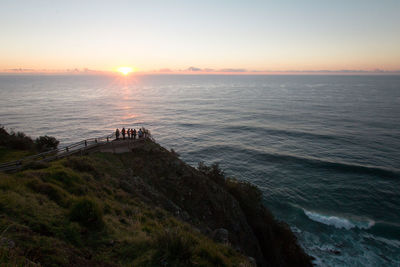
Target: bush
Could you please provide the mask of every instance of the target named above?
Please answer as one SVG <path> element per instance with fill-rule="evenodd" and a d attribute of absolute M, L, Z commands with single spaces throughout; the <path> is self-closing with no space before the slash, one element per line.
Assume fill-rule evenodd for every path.
<path fill-rule="evenodd" d="M 33 148 L 34 144 L 31 138 L 23 133 L 22 132 L 18 132 L 16 133 L 12 131 L 9 133 L 3 128 L 5 127 L 0 127 L 0 145 L 3 146 L 14 149 L 25 150 L 29 150 Z"/>
<path fill-rule="evenodd" d="M 77 246 L 81 246 L 82 244 L 81 236 L 80 231 L 80 227 L 78 224 L 74 223 L 70 223 L 63 228 L 62 229 L 61 238 L 62 238 L 70 243 L 75 245 Z"/>
<path fill-rule="evenodd" d="M 104 224 L 103 219 L 103 214 L 97 203 L 93 200 L 89 198 L 81 198 L 73 204 L 70 213 L 70 220 L 75 221 L 85 227 L 89 229 L 96 230 L 103 228 Z"/>
<path fill-rule="evenodd" d="M 12 131 L 9 133 L 3 128 L 5 127 L 0 127 L 0 146 L 3 146 L 9 148 L 21 150 L 33 150 L 35 149 L 41 152 L 47 151 L 58 148 L 59 142 L 55 137 L 47 136 L 48 135 L 38 137 L 34 142 L 31 137 L 27 136 L 25 133 L 21 132 L 16 133 Z"/>
<path fill-rule="evenodd" d="M 94 164 L 90 158 L 76 157 L 70 157 L 64 164 L 64 166 L 68 167 L 74 170 L 81 172 L 86 172 L 91 174 L 95 177 L 99 177 L 101 175 L 94 166 Z"/>
<path fill-rule="evenodd" d="M 173 156 L 178 157 L 180 156 L 175 150 L 171 148 L 170 151 Z"/>
<path fill-rule="evenodd" d="M 41 152 L 49 151 L 50 150 L 55 149 L 58 147 L 59 141 L 54 137 L 49 136 L 45 135 L 46 136 L 41 136 L 36 139 L 35 142 L 36 149 Z"/>
<path fill-rule="evenodd" d="M 133 265 L 129 265 L 130 266 L 136 266 L 132 264 L 133 259 L 134 260 L 140 257 L 141 257 L 153 248 L 152 243 L 146 238 L 141 237 L 143 238 L 139 238 L 128 241 L 125 241 L 117 244 L 113 247 L 113 251 L 115 251 L 118 258 L 123 261 L 126 265 L 131 264 Z M 140 266 L 140 264 L 137 265 Z"/>
<path fill-rule="evenodd" d="M 37 193 L 45 195 L 51 200 L 63 207 L 67 206 L 68 199 L 65 193 L 62 189 L 57 186 L 53 185 L 49 183 L 44 183 L 38 180 L 33 180 L 27 184 L 27 186 Z"/>
<path fill-rule="evenodd" d="M 238 200 L 245 210 L 252 209 L 259 206 L 262 206 L 262 193 L 260 189 L 256 186 L 248 182 L 236 180 L 237 179 L 228 178 L 226 181 L 226 189 Z"/>
<path fill-rule="evenodd" d="M 36 170 L 48 168 L 50 165 L 46 162 L 35 161 L 31 161 L 31 162 L 26 163 L 28 164 L 23 165 L 23 170 L 29 169 Z"/>
<path fill-rule="evenodd" d="M 161 265 L 167 263 L 172 265 L 170 266 L 191 266 L 192 264 L 191 260 L 194 255 L 194 249 L 196 245 L 196 241 L 190 234 L 180 231 L 176 229 L 166 229 L 157 235 L 155 239 L 155 244 L 157 251 L 154 256 L 153 260 L 154 264 L 159 264 Z"/>
<path fill-rule="evenodd" d="M 218 163 L 215 163 L 210 166 L 205 165 L 204 162 L 199 162 L 198 166 L 198 170 L 207 176 L 211 179 L 218 184 L 223 185 L 225 184 L 225 175 L 223 171 L 220 168 Z"/>

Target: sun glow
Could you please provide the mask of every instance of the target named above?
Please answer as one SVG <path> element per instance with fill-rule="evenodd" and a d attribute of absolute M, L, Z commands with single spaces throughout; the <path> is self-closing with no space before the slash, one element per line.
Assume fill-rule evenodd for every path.
<path fill-rule="evenodd" d="M 123 75 L 127 75 L 132 72 L 133 72 L 133 68 L 129 67 L 120 67 L 116 70 L 119 72 L 123 74 Z"/>

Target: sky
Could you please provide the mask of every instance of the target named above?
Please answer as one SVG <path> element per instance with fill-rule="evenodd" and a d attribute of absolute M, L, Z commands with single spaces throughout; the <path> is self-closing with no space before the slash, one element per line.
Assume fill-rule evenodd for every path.
<path fill-rule="evenodd" d="M 169 0 L 157 1 L 81 0 L 77 1 L 41 0 L 0 0 L 0 70 L 17 69 L 49 70 L 84 69 L 110 71 L 122 66 L 129 66 L 139 71 L 172 70 L 185 70 L 192 66 L 194 70 L 268 71 L 371 70 L 379 69 L 389 71 L 400 71 L 400 0 L 329 0 L 230 1 L 177 1 Z"/>

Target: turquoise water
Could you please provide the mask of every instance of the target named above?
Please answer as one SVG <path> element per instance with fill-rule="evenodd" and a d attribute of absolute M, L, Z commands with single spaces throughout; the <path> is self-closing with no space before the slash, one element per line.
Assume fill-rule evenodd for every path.
<path fill-rule="evenodd" d="M 161 145 L 177 150 L 183 159 L 195 167 L 200 160 L 209 163 L 219 162 L 227 174 L 254 183 L 262 189 L 266 204 L 278 218 L 288 223 L 307 252 L 316 258 L 316 264 L 323 266 L 400 266 L 400 76 L 239 76 L 217 75 L 158 75 L 129 78 L 109 76 L 57 76 L 1 75 L 0 80 L 0 123 L 9 128 L 35 136 L 47 134 L 58 137 L 64 145 L 90 137 L 101 136 L 121 127 L 148 127 Z"/>

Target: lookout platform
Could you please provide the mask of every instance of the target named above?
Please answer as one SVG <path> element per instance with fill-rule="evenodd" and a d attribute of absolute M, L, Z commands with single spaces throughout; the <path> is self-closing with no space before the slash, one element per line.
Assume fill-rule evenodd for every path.
<path fill-rule="evenodd" d="M 37 162 L 47 162 L 63 158 L 72 155 L 81 155 L 96 152 L 114 153 L 118 154 L 121 153 L 132 152 L 136 146 L 140 146 L 148 139 L 152 139 L 149 133 L 143 137 L 134 139 L 124 138 L 116 139 L 114 134 L 97 138 L 93 138 L 84 140 L 67 146 L 22 158 L 16 161 L 8 162 L 0 164 L 0 171 L 9 172 L 17 171 L 30 164 Z"/>

